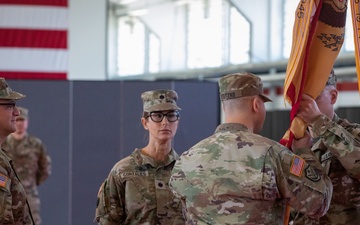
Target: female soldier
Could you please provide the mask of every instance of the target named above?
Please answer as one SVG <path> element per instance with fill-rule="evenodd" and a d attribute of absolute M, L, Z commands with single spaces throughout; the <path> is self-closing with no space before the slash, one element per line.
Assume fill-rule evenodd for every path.
<path fill-rule="evenodd" d="M 143 115 L 141 122 L 145 130 L 149 130 L 149 142 L 145 147 L 137 149 L 129 156 L 119 161 L 112 169 L 108 177 L 101 186 L 98 195 L 98 203 L 96 211 L 96 221 L 101 225 L 116 225 L 120 224 L 133 225 L 145 224 L 148 225 L 180 225 L 185 223 L 182 216 L 180 200 L 174 197 L 168 186 L 170 174 L 178 155 L 172 148 L 172 140 L 176 133 L 179 122 L 179 108 L 176 103 L 178 96 L 176 92 L 172 90 L 155 90 L 142 93 L 141 97 L 143 102 Z"/>

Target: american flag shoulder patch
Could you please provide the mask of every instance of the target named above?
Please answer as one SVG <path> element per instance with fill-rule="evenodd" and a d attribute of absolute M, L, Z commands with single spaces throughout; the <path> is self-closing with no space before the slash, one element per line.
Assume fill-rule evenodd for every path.
<path fill-rule="evenodd" d="M 7 184 L 8 177 L 2 174 L 0 174 L 0 187 L 6 187 L 6 182 Z"/>
<path fill-rule="evenodd" d="M 290 173 L 296 176 L 301 177 L 303 170 L 304 165 L 305 163 L 304 159 L 303 159 L 300 157 L 295 155 L 292 160 L 292 163 L 290 169 Z"/>

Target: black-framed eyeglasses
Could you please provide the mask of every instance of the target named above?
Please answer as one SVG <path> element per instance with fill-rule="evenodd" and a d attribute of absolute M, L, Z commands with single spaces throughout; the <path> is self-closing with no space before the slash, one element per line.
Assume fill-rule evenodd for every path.
<path fill-rule="evenodd" d="M 14 109 L 16 105 L 16 102 L 0 102 L 0 105 L 7 106 L 8 106 L 8 108 Z"/>
<path fill-rule="evenodd" d="M 156 123 L 162 122 L 163 119 L 166 115 L 168 122 L 174 122 L 178 120 L 180 116 L 179 112 L 178 111 L 174 111 L 165 114 L 160 112 L 152 112 L 146 117 L 150 117 L 153 122 L 158 122 Z"/>

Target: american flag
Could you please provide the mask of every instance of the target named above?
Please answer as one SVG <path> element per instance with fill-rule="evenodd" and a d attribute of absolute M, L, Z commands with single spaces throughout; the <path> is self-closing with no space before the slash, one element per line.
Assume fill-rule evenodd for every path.
<path fill-rule="evenodd" d="M 0 174 L 0 187 L 5 187 L 6 186 L 7 178 L 5 175 Z"/>
<path fill-rule="evenodd" d="M 298 156 L 294 156 L 293 159 L 292 164 L 290 170 L 291 173 L 295 175 L 300 177 L 302 173 L 304 164 L 304 160 L 300 157 Z"/>
<path fill-rule="evenodd" d="M 68 0 L 0 0 L 0 77 L 15 79 L 67 79 L 68 43 L 67 45 L 68 15 Z"/>

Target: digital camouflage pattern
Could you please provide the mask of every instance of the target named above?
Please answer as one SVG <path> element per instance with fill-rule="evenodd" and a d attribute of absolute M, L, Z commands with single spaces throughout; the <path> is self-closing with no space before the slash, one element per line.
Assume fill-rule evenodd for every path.
<path fill-rule="evenodd" d="M 311 130 L 314 136 L 319 138 L 312 148 L 322 165 L 325 171 L 331 179 L 333 184 L 333 194 L 329 210 L 326 215 L 317 220 L 310 219 L 300 214 L 293 213 L 295 217 L 294 224 L 307 224 L 336 225 L 360 225 L 360 124 L 351 124 L 345 119 L 340 119 L 336 114 L 333 120 L 328 119 L 326 116 L 322 116 L 317 119 Z"/>
<path fill-rule="evenodd" d="M 236 73 L 227 75 L 220 78 L 218 82 L 221 101 L 225 101 L 231 99 L 239 98 L 249 96 L 259 95 L 263 98 L 264 102 L 269 102 L 273 101 L 263 93 L 263 83 L 261 78 L 251 73 L 246 72 L 244 73 Z"/>
<path fill-rule="evenodd" d="M 26 194 L 24 189 L 16 175 L 16 174 L 12 167 L 11 162 L 11 158 L 3 151 L 5 150 L 0 150 L 0 225 L 30 225 L 34 224 L 31 218 L 31 213 L 28 207 L 26 200 Z"/>
<path fill-rule="evenodd" d="M 26 192 L 28 201 L 30 206 L 33 217 L 36 225 L 41 225 L 40 206 L 40 200 L 38 190 L 38 186 L 44 182 L 48 177 L 51 173 L 51 161 L 50 157 L 47 153 L 45 146 L 39 138 L 26 134 L 22 140 L 15 140 L 10 134 L 1 146 L 6 150 L 12 159 L 13 165 L 16 172 Z"/>
<path fill-rule="evenodd" d="M 160 111 L 173 110 L 182 110 L 177 105 L 178 96 L 176 92 L 172 90 L 163 89 L 159 89 L 159 90 L 146 91 L 141 94 L 141 98 L 143 102 L 143 111 L 146 112 Z"/>
<path fill-rule="evenodd" d="M 298 156 L 277 142 L 248 131 L 244 125 L 236 123 L 226 123 L 218 126 L 214 134 L 198 143 L 190 149 L 182 154 L 175 164 L 169 184 L 175 195 L 181 198 L 182 202 L 186 207 L 185 215 L 187 224 L 194 225 L 215 225 L 262 224 L 273 225 L 283 224 L 286 203 L 311 217 L 319 217 L 324 215 L 329 205 L 332 192 L 332 187 L 330 179 L 322 174 L 320 165 L 316 163 L 314 154 L 308 149 L 298 149 Z"/>
<path fill-rule="evenodd" d="M 112 169 L 108 177 L 100 187 L 98 195 L 98 201 L 95 219 L 99 224 L 104 225 L 184 225 L 185 223 L 182 214 L 180 200 L 176 198 L 169 189 L 168 184 L 172 169 L 175 161 L 178 157 L 177 153 L 172 149 L 169 155 L 167 162 L 163 164 L 158 164 L 150 157 L 141 154 L 141 149 L 136 149 L 131 155 L 119 161 Z"/>
<path fill-rule="evenodd" d="M 27 96 L 18 92 L 13 91 L 7 83 L 5 79 L 5 78 L 0 77 L 0 99 L 12 100 L 16 100 L 21 99 Z"/>

